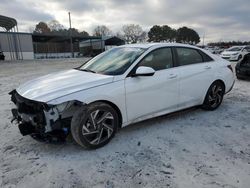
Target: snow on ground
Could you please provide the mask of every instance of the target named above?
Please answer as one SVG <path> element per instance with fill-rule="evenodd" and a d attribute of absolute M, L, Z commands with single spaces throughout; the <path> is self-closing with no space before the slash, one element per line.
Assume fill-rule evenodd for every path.
<path fill-rule="evenodd" d="M 248 188 L 250 183 L 250 82 L 236 80 L 235 86 L 231 93 L 227 94 L 222 105 L 218 110 L 209 112 L 198 109 L 193 109 L 172 115 L 168 115 L 146 121 L 123 128 L 108 145 L 100 149 L 91 151 L 82 149 L 70 139 L 68 143 L 59 145 L 40 143 L 27 136 L 23 137 L 16 126 L 11 124 L 11 104 L 8 92 L 15 88 L 21 83 L 36 77 L 59 70 L 75 67 L 81 64 L 86 59 L 70 59 L 68 60 L 49 60 L 14 62 L 0 62 L 0 183 L 0 187 L 91 187 L 109 188 L 118 187 L 169 187 L 212 188 L 216 187 L 231 188 L 237 187 Z"/>

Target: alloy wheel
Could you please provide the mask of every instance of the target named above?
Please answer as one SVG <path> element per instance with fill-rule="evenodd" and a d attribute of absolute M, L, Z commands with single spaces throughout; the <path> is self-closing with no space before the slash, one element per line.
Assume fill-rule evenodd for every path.
<path fill-rule="evenodd" d="M 214 108 L 219 105 L 222 101 L 224 92 L 222 86 L 218 84 L 217 84 L 213 85 L 213 86 L 210 92 L 208 97 L 209 105 L 213 108 Z"/>
<path fill-rule="evenodd" d="M 83 126 L 82 127 L 82 135 L 89 144 L 93 145 L 97 145 L 103 142 L 104 142 L 110 138 L 114 130 L 115 125 L 114 124 L 114 117 L 112 113 L 108 111 L 104 110 L 96 110 L 88 114 L 87 120 Z"/>

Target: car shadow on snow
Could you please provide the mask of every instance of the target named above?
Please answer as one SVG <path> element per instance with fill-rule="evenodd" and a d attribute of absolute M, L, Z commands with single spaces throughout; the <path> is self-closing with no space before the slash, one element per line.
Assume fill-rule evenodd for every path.
<path fill-rule="evenodd" d="M 187 128 L 189 124 L 191 126 L 201 126 L 203 119 L 208 118 L 213 114 L 221 114 L 221 112 L 230 110 L 230 100 L 226 99 L 219 108 L 215 111 L 210 112 L 208 111 L 204 111 L 198 107 L 194 107 L 168 114 L 153 118 L 129 125 L 120 129 L 115 137 L 108 144 L 101 148 L 95 150 L 91 150 L 85 149 L 80 146 L 75 142 L 70 134 L 67 138 L 66 142 L 62 143 L 48 143 L 40 142 L 36 141 L 31 138 L 24 138 L 23 141 L 25 140 L 26 144 L 25 143 L 20 147 L 28 147 L 27 150 L 32 149 L 38 150 L 39 154 L 56 156 L 60 155 L 64 156 L 77 157 L 82 154 L 89 156 L 103 154 L 108 154 L 116 152 L 121 152 L 125 150 L 130 150 L 135 145 L 140 145 L 138 140 L 143 139 L 146 133 L 150 135 L 154 138 L 161 131 L 169 131 L 173 130 L 182 132 L 182 128 Z M 207 127 L 207 124 L 202 125 Z"/>
<path fill-rule="evenodd" d="M 141 122 L 130 124 L 129 125 L 122 128 L 118 131 L 116 136 L 112 139 L 110 143 L 103 147 L 96 150 L 92 150 L 84 149 L 76 143 L 73 139 L 71 134 L 69 134 L 65 142 L 55 143 L 49 143 L 41 142 L 34 140 L 31 138 L 29 138 L 30 142 L 36 142 L 37 147 L 41 147 L 39 152 L 48 152 L 51 150 L 71 150 L 71 151 L 75 150 L 76 152 L 80 150 L 86 151 L 90 152 L 100 150 L 100 151 L 104 148 L 108 149 L 108 147 L 110 147 L 112 151 L 112 147 L 114 147 L 118 149 L 121 142 L 126 142 L 126 140 L 130 140 L 130 138 L 136 137 L 140 132 L 147 131 L 149 128 L 152 132 L 155 128 L 156 130 L 161 128 L 170 122 L 180 119 L 187 118 L 192 118 L 192 114 L 195 112 L 198 113 L 202 113 L 203 111 L 198 107 L 194 107 L 172 113 L 156 117 L 141 121 Z"/>

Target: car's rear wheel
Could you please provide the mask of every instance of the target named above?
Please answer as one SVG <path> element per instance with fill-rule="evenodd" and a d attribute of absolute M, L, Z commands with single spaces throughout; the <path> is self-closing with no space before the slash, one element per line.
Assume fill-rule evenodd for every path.
<path fill-rule="evenodd" d="M 242 57 L 241 53 L 238 57 L 238 62 Z"/>
<path fill-rule="evenodd" d="M 215 81 L 209 88 L 206 95 L 204 102 L 202 106 L 203 109 L 208 110 L 214 110 L 218 108 L 221 105 L 225 91 L 225 88 L 223 83 L 219 81 Z"/>
<path fill-rule="evenodd" d="M 94 149 L 99 148 L 103 146 L 109 142 L 114 136 L 117 130 L 119 122 L 118 119 L 118 115 L 116 111 L 109 105 L 105 103 L 101 102 L 97 102 L 91 104 L 86 107 L 80 108 L 78 112 L 76 112 L 72 119 L 71 126 L 71 132 L 74 139 L 78 144 L 88 149 Z"/>

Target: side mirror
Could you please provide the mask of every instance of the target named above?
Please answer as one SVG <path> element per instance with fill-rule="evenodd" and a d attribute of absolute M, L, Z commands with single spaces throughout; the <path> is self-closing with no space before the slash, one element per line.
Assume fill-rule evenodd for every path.
<path fill-rule="evenodd" d="M 137 68 L 136 71 L 135 75 L 133 76 L 153 76 L 155 72 L 155 70 L 153 68 L 144 66 L 141 66 Z"/>

